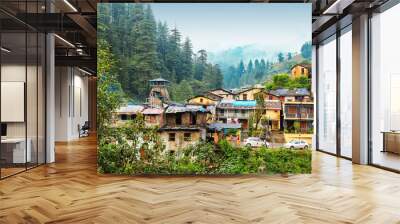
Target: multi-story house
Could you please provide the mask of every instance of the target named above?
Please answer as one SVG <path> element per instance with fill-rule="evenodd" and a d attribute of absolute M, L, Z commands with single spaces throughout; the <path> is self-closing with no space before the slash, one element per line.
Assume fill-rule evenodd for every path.
<path fill-rule="evenodd" d="M 143 114 L 145 122 L 145 125 L 148 127 L 161 127 L 163 124 L 163 113 L 164 109 L 158 108 L 145 108 L 141 113 Z"/>
<path fill-rule="evenodd" d="M 308 133 L 312 132 L 313 126 L 314 111 L 313 113 L 314 106 L 313 102 L 301 101 L 288 101 L 283 104 L 284 118 L 284 126 L 286 130 L 290 131 L 295 131 L 303 133 Z M 296 128 L 296 122 L 298 122 L 298 126 Z"/>
<path fill-rule="evenodd" d="M 224 99 L 231 99 L 231 100 L 235 99 L 235 94 L 232 92 L 228 90 L 222 88 L 218 88 L 218 89 L 211 90 L 207 92 L 207 93 L 219 96 L 223 98 Z"/>
<path fill-rule="evenodd" d="M 173 152 L 181 148 L 183 148 L 200 141 L 201 140 L 205 140 L 206 138 L 207 114 L 210 112 L 202 106 L 194 105 L 175 105 L 171 104 L 165 109 L 164 114 L 164 122 L 163 126 L 158 130 L 166 146 L 166 150 Z"/>
<path fill-rule="evenodd" d="M 248 129 L 250 115 L 253 114 L 256 108 L 256 101 L 254 100 L 241 101 L 235 100 L 229 100 L 225 99 L 220 101 L 217 105 L 216 110 L 216 116 L 217 121 L 219 121 L 223 123 L 238 123 L 242 124 L 242 128 L 244 129 Z"/>
<path fill-rule="evenodd" d="M 267 119 L 270 130 L 276 131 L 281 129 L 281 113 L 282 109 L 281 102 L 278 100 L 265 100 L 265 105 L 266 107 L 265 114 L 262 116 Z"/>
<path fill-rule="evenodd" d="M 281 91 L 281 96 L 284 96 L 284 101 L 282 102 L 283 108 L 283 125 L 286 130 L 290 132 L 296 131 L 303 133 L 307 133 L 311 131 L 313 127 L 314 109 L 314 105 L 313 100 L 310 93 L 307 89 L 297 89 L 291 90 Z"/>
<path fill-rule="evenodd" d="M 188 101 L 187 99 L 188 104 L 195 105 L 199 105 L 206 106 L 215 105 L 219 102 L 218 101 L 222 99 L 223 97 L 217 95 L 211 94 L 209 94 L 205 93 L 207 94 L 198 95 L 188 99 Z"/>
<path fill-rule="evenodd" d="M 256 98 L 257 94 L 264 93 L 264 88 L 260 87 L 251 87 L 253 88 L 243 89 L 245 90 L 240 90 L 236 93 L 235 98 L 237 100 L 256 100 Z"/>
<path fill-rule="evenodd" d="M 140 105 L 128 105 L 120 107 L 113 115 L 115 125 L 120 125 L 130 120 L 132 120 L 136 118 L 137 114 L 142 113 L 142 112 L 145 108 L 144 106 Z"/>

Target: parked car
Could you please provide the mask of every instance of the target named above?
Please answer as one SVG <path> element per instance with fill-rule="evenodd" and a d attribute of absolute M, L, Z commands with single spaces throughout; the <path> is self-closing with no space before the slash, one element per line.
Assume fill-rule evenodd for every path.
<path fill-rule="evenodd" d="M 293 140 L 289 141 L 289 142 L 285 144 L 285 148 L 296 149 L 308 149 L 309 147 L 308 143 L 306 141 L 302 140 Z"/>
<path fill-rule="evenodd" d="M 252 147 L 261 147 L 263 146 L 270 147 L 270 143 L 269 143 L 265 140 L 262 139 L 258 137 L 250 137 L 246 139 L 245 138 L 244 144 L 245 146 Z"/>

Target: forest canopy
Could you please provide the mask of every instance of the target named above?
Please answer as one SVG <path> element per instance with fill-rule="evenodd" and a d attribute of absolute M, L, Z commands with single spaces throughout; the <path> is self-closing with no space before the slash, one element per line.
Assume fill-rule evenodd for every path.
<path fill-rule="evenodd" d="M 271 79 L 277 74 L 288 73 L 293 65 L 300 63 L 311 63 L 311 42 L 307 42 L 302 45 L 298 52 L 278 52 L 275 59 L 254 58 L 247 61 L 241 60 L 236 65 L 226 61 L 222 55 L 219 64 L 211 62 L 208 57 L 209 53 L 204 49 L 194 52 L 190 37 L 183 37 L 178 28 L 170 26 L 162 21 L 156 21 L 150 5 L 142 4 L 115 3 L 111 4 L 98 4 L 98 26 L 102 27 L 98 32 L 98 38 L 105 41 L 110 47 L 111 52 L 116 60 L 111 69 L 116 76 L 125 94 L 130 102 L 140 103 L 145 102 L 149 92 L 149 80 L 161 77 L 170 81 L 169 90 L 172 100 L 178 102 L 183 102 L 190 97 L 204 93 L 208 90 L 222 87 L 230 89 L 259 84 Z M 292 83 L 288 87 L 300 86 Z M 301 83 L 306 80 L 297 80 Z"/>
<path fill-rule="evenodd" d="M 117 75 L 118 80 L 121 84 L 122 88 L 131 101 L 138 102 L 144 102 L 148 96 L 149 90 L 148 80 L 160 77 L 171 81 L 170 92 L 172 100 L 182 102 L 186 99 L 210 89 L 220 88 L 223 84 L 223 76 L 221 70 L 217 64 L 208 63 L 206 50 L 200 50 L 194 53 L 191 41 L 188 37 L 183 38 L 180 32 L 177 28 L 171 28 L 165 23 L 155 20 L 152 10 L 150 5 L 138 4 L 114 3 L 112 4 L 99 4 L 98 17 L 99 26 L 105 27 L 99 31 L 99 38 L 107 41 L 117 61 L 112 68 Z"/>

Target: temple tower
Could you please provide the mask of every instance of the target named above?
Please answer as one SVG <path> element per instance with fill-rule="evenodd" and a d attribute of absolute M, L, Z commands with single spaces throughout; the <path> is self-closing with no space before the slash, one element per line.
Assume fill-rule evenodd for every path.
<path fill-rule="evenodd" d="M 154 107 L 162 107 L 164 103 L 168 103 L 170 100 L 169 94 L 167 88 L 169 81 L 162 78 L 156 78 L 158 79 L 149 80 L 150 88 L 151 88 L 148 100 L 149 105 L 153 106 Z"/>

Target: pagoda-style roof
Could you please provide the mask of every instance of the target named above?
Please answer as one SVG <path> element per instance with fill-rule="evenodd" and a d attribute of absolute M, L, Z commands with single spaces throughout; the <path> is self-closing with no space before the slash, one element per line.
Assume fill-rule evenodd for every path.
<path fill-rule="evenodd" d="M 161 78 L 158 78 L 154 79 L 148 81 L 150 82 L 169 82 L 169 81 L 160 77 Z"/>

